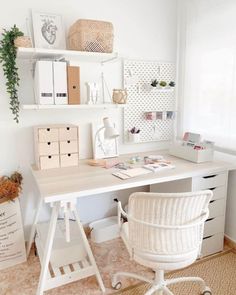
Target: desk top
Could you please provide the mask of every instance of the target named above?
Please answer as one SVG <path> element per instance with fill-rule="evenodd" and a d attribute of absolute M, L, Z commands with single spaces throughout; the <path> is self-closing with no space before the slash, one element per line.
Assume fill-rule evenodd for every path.
<path fill-rule="evenodd" d="M 153 152 L 135 153 L 141 157 L 152 155 L 163 155 L 165 159 L 170 161 L 176 167 L 173 169 L 168 169 L 132 178 L 126 180 L 122 180 L 112 175 L 113 172 L 118 170 L 115 168 L 107 169 L 99 167 L 90 166 L 86 164 L 87 160 L 81 160 L 78 167 L 72 167 L 43 170 L 37 170 L 35 166 L 32 166 L 32 172 L 42 197 L 46 203 L 88 196 L 103 193 L 115 191 L 130 188 L 165 182 L 182 179 L 219 172 L 236 168 L 230 164 L 230 163 L 216 160 L 211 162 L 202 163 L 198 164 L 168 155 L 166 151 L 151 151 Z M 118 157 L 121 162 L 129 160 L 135 154 L 129 154 Z M 139 162 L 139 166 L 143 165 Z"/>

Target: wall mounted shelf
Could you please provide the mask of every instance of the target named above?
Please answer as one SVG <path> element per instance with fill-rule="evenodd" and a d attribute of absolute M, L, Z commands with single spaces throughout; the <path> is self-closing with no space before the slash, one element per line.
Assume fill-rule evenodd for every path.
<path fill-rule="evenodd" d="M 98 62 L 103 63 L 108 62 L 114 60 L 118 58 L 118 54 L 116 53 L 110 53 L 90 52 L 86 52 L 70 50 L 49 49 L 37 48 L 27 48 L 19 47 L 17 51 L 17 58 L 21 60 L 33 60 L 47 58 L 55 59 L 59 59 L 64 58 L 70 60 L 77 60 L 87 62 Z"/>
<path fill-rule="evenodd" d="M 27 110 L 38 110 L 57 109 L 78 109 L 82 110 L 82 109 L 86 110 L 97 109 L 114 109 L 123 108 L 126 106 L 123 104 L 112 104 L 107 103 L 109 104 L 99 104 L 89 105 L 85 104 L 75 105 L 41 105 L 33 104 L 25 105 L 27 104 L 22 105 L 22 109 Z"/>
<path fill-rule="evenodd" d="M 157 92 L 174 92 L 175 88 L 173 87 L 154 87 L 149 84 L 147 84 L 143 87 L 148 91 Z"/>

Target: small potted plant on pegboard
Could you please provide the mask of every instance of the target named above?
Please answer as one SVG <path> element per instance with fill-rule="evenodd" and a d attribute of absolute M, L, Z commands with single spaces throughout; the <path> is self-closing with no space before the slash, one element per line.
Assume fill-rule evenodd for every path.
<path fill-rule="evenodd" d="M 157 87 L 158 85 L 158 80 L 156 79 L 154 79 L 152 80 L 150 85 L 153 87 Z"/>
<path fill-rule="evenodd" d="M 131 128 L 128 132 L 129 138 L 129 142 L 136 143 L 140 142 L 140 129 L 136 128 L 138 127 L 135 127 Z"/>
<path fill-rule="evenodd" d="M 161 87 L 159 88 L 165 89 L 167 85 L 167 82 L 165 81 L 160 81 L 159 86 Z"/>

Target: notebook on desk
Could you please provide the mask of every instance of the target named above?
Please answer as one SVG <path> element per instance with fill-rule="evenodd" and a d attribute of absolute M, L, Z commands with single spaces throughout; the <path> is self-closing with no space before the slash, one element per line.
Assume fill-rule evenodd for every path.
<path fill-rule="evenodd" d="M 148 164 L 147 164 L 143 166 L 144 168 L 154 172 L 157 172 L 168 169 L 172 169 L 176 167 L 175 166 L 169 163 L 161 162 L 160 163 Z"/>
<path fill-rule="evenodd" d="M 115 172 L 111 174 L 119 178 L 125 180 L 123 179 L 127 179 L 143 175 L 151 173 L 153 171 L 148 170 L 144 168 L 132 168 L 134 169 L 129 169 L 116 172 Z"/>

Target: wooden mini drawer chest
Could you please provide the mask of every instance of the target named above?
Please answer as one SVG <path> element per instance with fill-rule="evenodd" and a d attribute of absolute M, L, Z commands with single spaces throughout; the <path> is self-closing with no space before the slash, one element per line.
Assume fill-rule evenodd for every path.
<path fill-rule="evenodd" d="M 63 124 L 59 125 L 43 125 L 34 127 L 35 156 L 35 161 L 38 169 L 47 169 L 63 167 L 76 166 L 78 165 L 79 155 L 79 127 L 75 125 L 67 124 Z"/>

